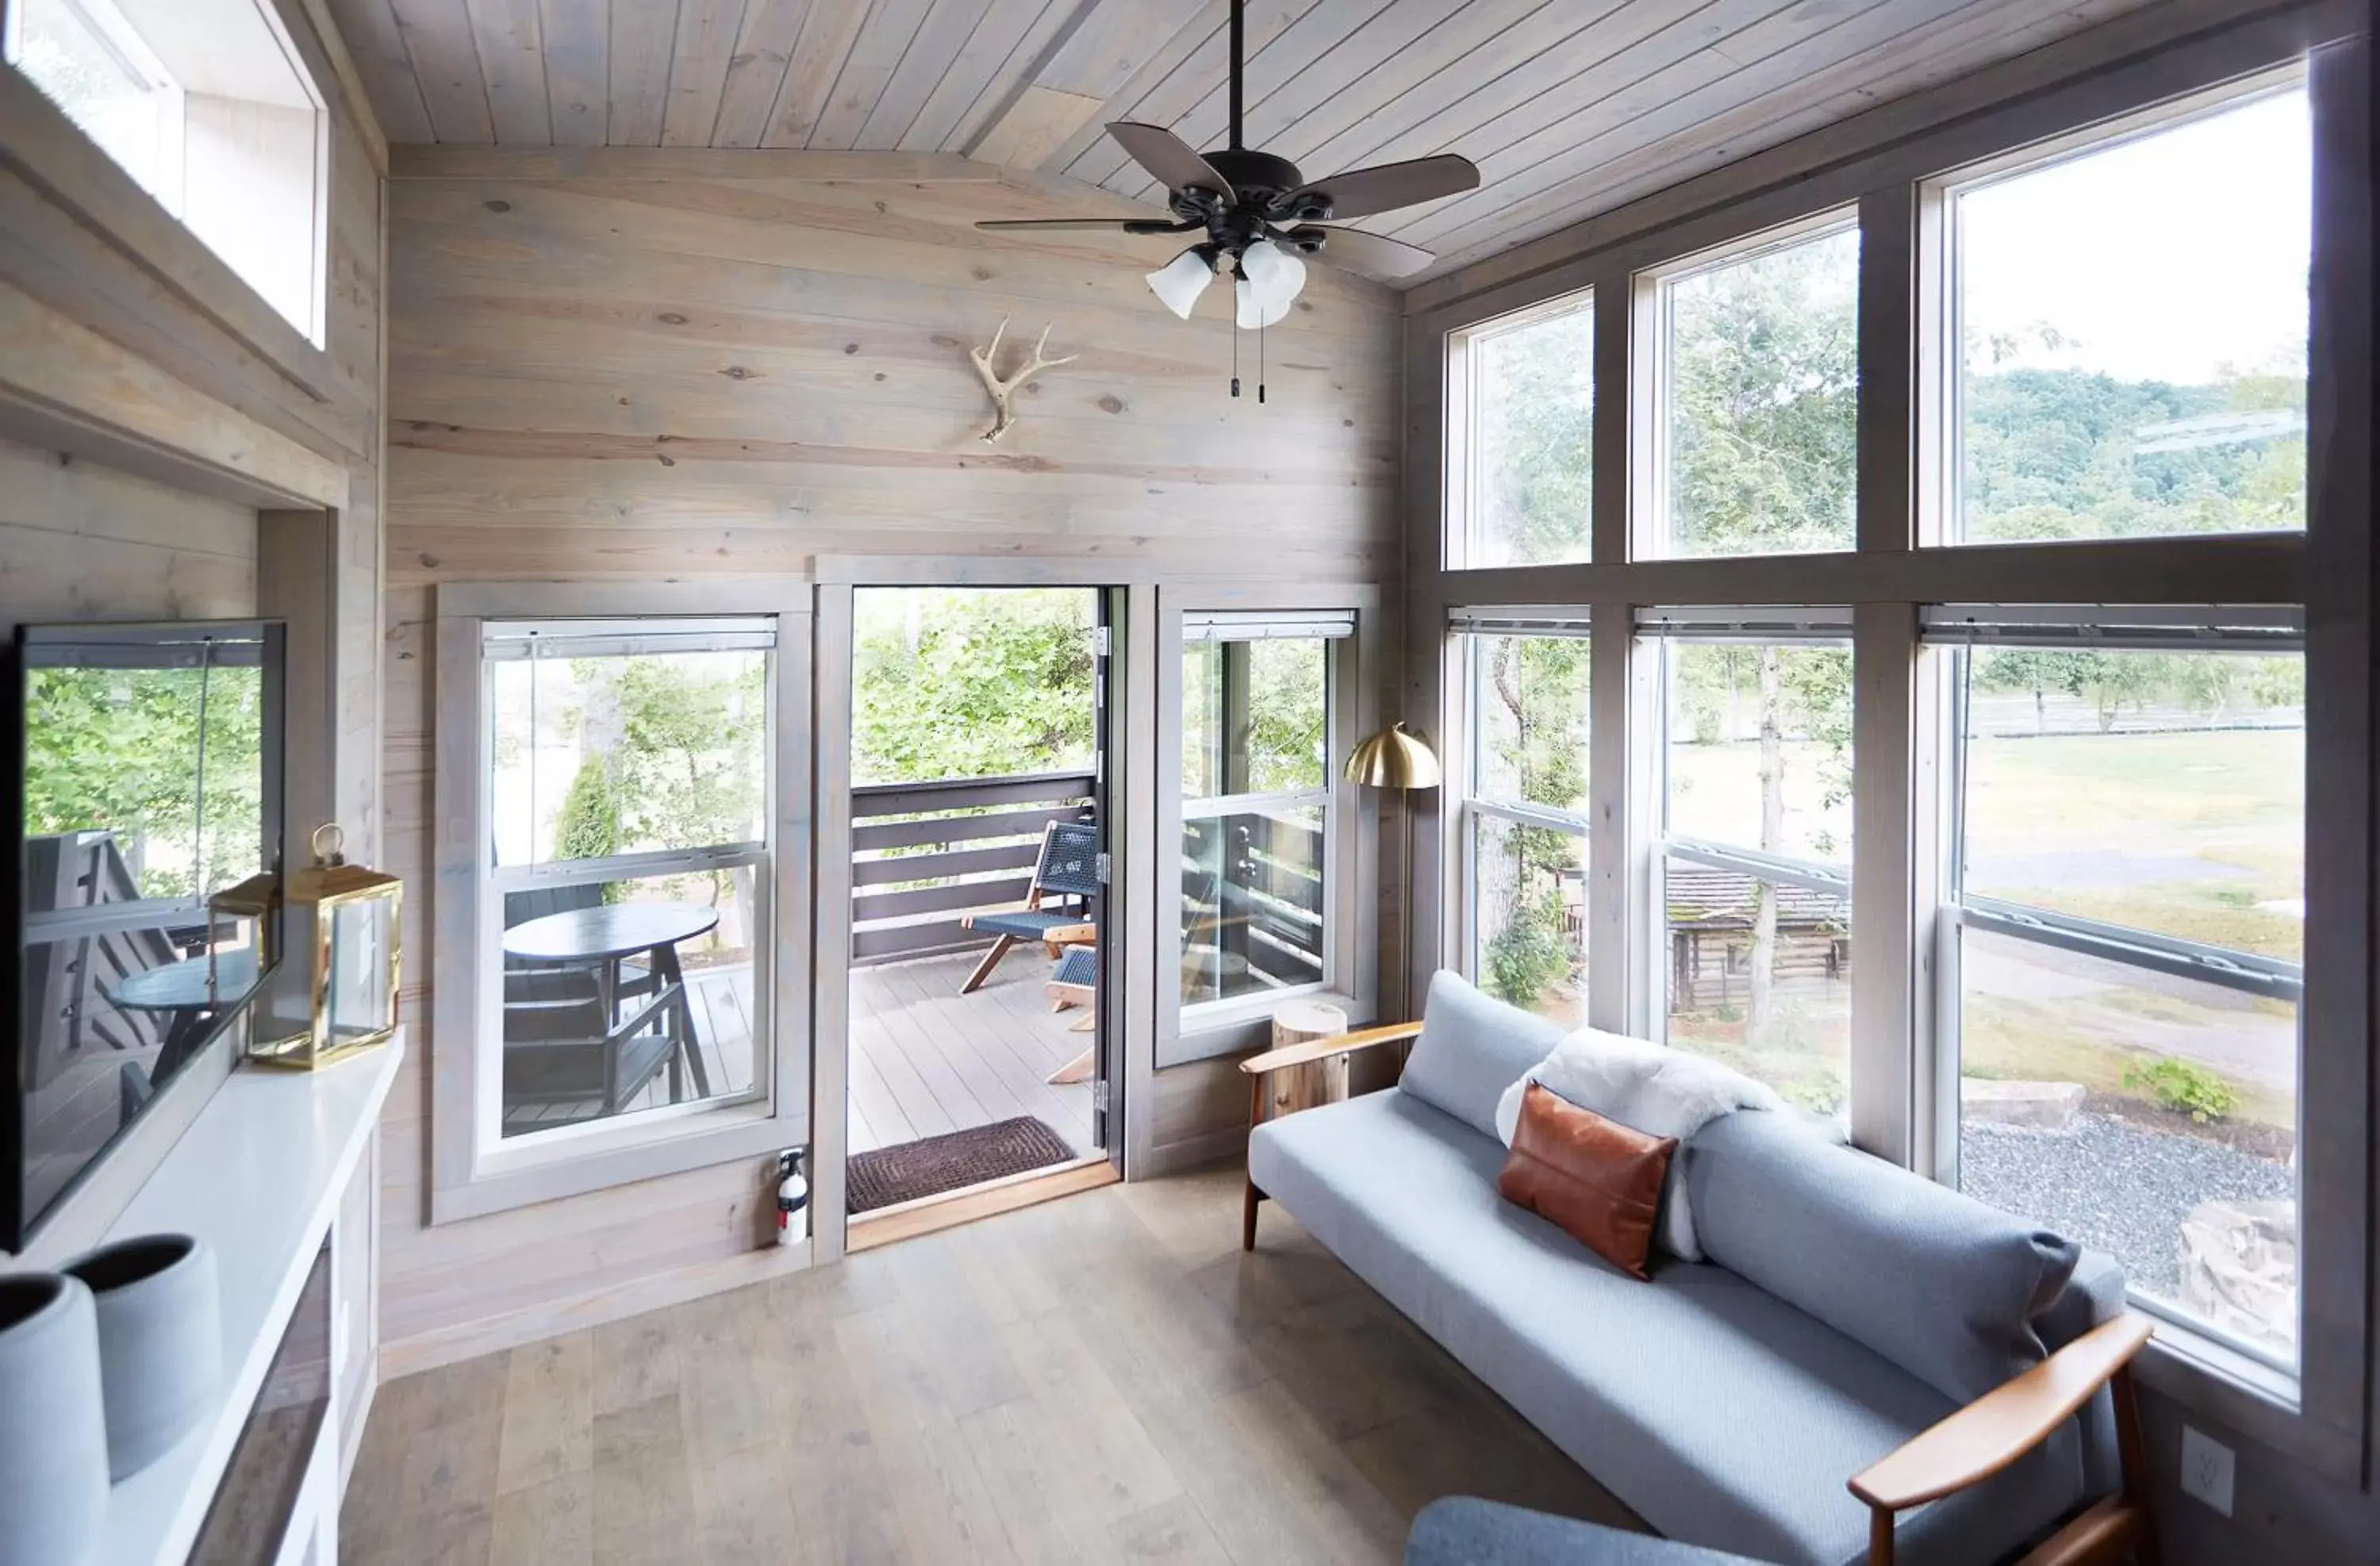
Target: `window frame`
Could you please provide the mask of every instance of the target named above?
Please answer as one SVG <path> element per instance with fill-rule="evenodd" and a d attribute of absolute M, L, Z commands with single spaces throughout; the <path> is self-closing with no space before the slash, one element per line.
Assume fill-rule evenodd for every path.
<path fill-rule="evenodd" d="M 1590 788 L 1593 768 L 1592 613 L 1554 606 L 1472 606 L 1450 615 L 1447 633 L 1456 649 L 1466 711 L 1461 727 L 1463 765 L 1455 773 L 1461 791 L 1451 815 L 1457 825 L 1459 868 L 1452 899 L 1460 929 L 1451 966 L 1475 984 L 1484 983 L 1479 936 L 1483 898 L 1480 891 L 1478 844 L 1483 820 L 1495 819 L 1515 827 L 1560 832 L 1579 840 L 1590 880 L 1594 840 L 1591 813 L 1494 796 L 1483 783 L 1486 726 L 1475 720 L 1482 644 L 1495 638 L 1574 639 L 1589 649 L 1590 684 L 1588 701 Z M 1589 953 L 1586 1002 L 1591 1005 L 1593 941 L 1583 929 Z"/>
<path fill-rule="evenodd" d="M 1599 342 L 1605 325 L 1593 285 L 1449 333 L 1443 366 L 1450 417 L 1446 419 L 1443 470 L 1449 477 L 1442 499 L 1445 521 L 1441 528 L 1441 554 L 1445 569 L 1500 568 L 1475 559 L 1480 476 L 1475 460 L 1481 445 L 1478 429 L 1480 361 L 1474 348 L 1491 338 L 1523 331 L 1545 322 L 1582 311 L 1590 316 L 1592 335 Z M 1592 515 L 1585 519 L 1585 552 L 1573 561 L 1538 564 L 1587 564 L 1598 556 Z M 1528 564 L 1506 562 L 1501 568 L 1530 569 Z M 1599 388 L 1590 393 L 1599 407 Z"/>
<path fill-rule="evenodd" d="M 1418 528 L 1409 552 L 1410 691 L 1455 745 L 1468 719 L 1451 611 L 1516 600 L 1595 609 L 1591 1023 L 1643 1035 L 1653 1002 L 1644 975 L 1656 794 L 1643 734 L 1657 715 L 1655 684 L 1625 618 L 1639 605 L 1684 601 L 1852 604 L 1856 655 L 1853 1056 L 1867 1086 L 1854 1090 L 1853 1141 L 1874 1154 L 1933 1174 L 1945 1090 L 1934 1032 L 1940 983 L 1940 659 L 1917 644 L 1921 605 L 1981 600 L 2304 606 L 2308 629 L 2308 957 L 2301 1035 L 2301 1375 L 2285 1380 L 2203 1337 L 2164 1324 L 2139 1365 L 2150 1388 L 2325 1473 L 2354 1479 L 2374 1411 L 2373 1196 L 2363 1177 L 2376 1123 L 2368 1042 L 2380 1014 L 2360 965 L 2372 939 L 2375 844 L 2372 653 L 2380 602 L 2369 536 L 2371 388 L 2352 369 L 2370 356 L 2367 42 L 2357 18 L 2333 9 L 2233 18 L 2185 37 L 2150 15 L 2102 25 L 1895 108 L 1891 129 L 1834 128 L 1674 186 L 1533 247 L 1528 269 L 1489 261 L 1418 286 L 1409 301 L 1410 418 L 1444 424 L 1446 391 L 1427 362 L 1469 327 L 1592 285 L 1597 297 L 1594 564 L 1433 571 L 1451 530 Z M 2313 101 L 2314 209 L 2307 531 L 1939 547 L 1943 516 L 1940 230 L 1925 188 L 2001 161 L 2035 158 L 2299 82 Z M 1827 554 L 1650 559 L 1642 542 L 1659 455 L 1652 398 L 1656 316 L 1646 273 L 1855 205 L 1861 221 L 1857 548 Z M 1463 941 L 1461 813 L 1424 816 L 1415 966 L 1426 973 Z M 1444 443 L 1417 447 L 1411 495 L 1420 516 L 1443 518 L 1459 452 Z"/>
<path fill-rule="evenodd" d="M 813 590 L 807 577 L 721 577 L 714 582 L 443 584 L 432 590 L 437 659 L 432 705 L 435 815 L 433 923 L 428 951 L 441 980 L 432 989 L 430 1220 L 433 1225 L 767 1154 L 811 1141 L 812 1004 Z M 493 864 L 492 771 L 488 765 L 491 663 L 482 654 L 487 625 L 502 622 L 770 619 L 774 628 L 764 844 L 614 855 L 539 878 Z M 599 870 L 720 868 L 727 862 L 771 864 L 754 890 L 757 907 L 756 988 L 765 972 L 768 1041 L 756 1044 L 754 1089 L 507 1140 L 501 1133 L 502 1032 L 495 985 L 504 880 L 522 878 L 541 885 L 615 878 Z"/>
<path fill-rule="evenodd" d="M 1378 727 L 1379 594 L 1374 587 L 1216 583 L 1189 588 L 1159 586 L 1156 827 L 1162 873 L 1156 881 L 1156 1068 L 1167 1068 L 1263 1048 L 1273 1009 L 1291 997 L 1336 1003 L 1358 1025 L 1372 1016 L 1378 973 L 1378 947 L 1355 914 L 1378 902 L 1380 862 L 1355 846 L 1375 840 L 1381 813 L 1370 792 L 1344 777 L 1343 759 L 1354 743 Z M 1184 1005 L 1179 992 L 1184 944 L 1180 917 L 1179 848 L 1189 807 L 1309 800 L 1317 791 L 1238 795 L 1195 802 L 1183 796 L 1185 627 L 1188 618 L 1211 614 L 1293 624 L 1302 615 L 1353 617 L 1354 634 L 1328 637 L 1323 941 L 1324 975 L 1320 983 Z"/>
<path fill-rule="evenodd" d="M 1636 478 L 1641 501 L 1633 514 L 1630 538 L 1630 560 L 1695 561 L 1750 560 L 1855 552 L 1859 546 L 1855 475 L 1853 533 L 1851 541 L 1832 551 L 1681 554 L 1671 552 L 1673 407 L 1670 396 L 1676 285 L 1699 276 L 1848 233 L 1862 234 L 1862 216 L 1857 205 L 1837 204 L 1786 223 L 1776 225 L 1636 272 L 1631 277 L 1632 329 L 1643 346 L 1638 395 L 1649 399 L 1649 406 L 1631 411 L 1645 433 L 1639 458 L 1644 470 Z M 1866 322 L 1861 322 L 1858 335 L 1864 338 Z"/>
<path fill-rule="evenodd" d="M 2171 977 L 2291 1004 L 2297 1014 L 2300 1058 L 2293 1097 L 2303 1095 L 2304 964 L 1967 891 L 1964 864 L 1969 734 L 1963 662 L 1980 649 L 2085 647 L 2116 653 L 2194 652 L 2244 657 L 2304 654 L 2303 613 L 2264 606 L 2127 609 L 2090 605 L 1943 605 L 1921 610 L 1921 656 L 1934 659 L 1947 697 L 1939 704 L 1942 767 L 1940 902 L 1936 913 L 1935 1080 L 1947 1085 L 1936 1100 L 1935 1179 L 1960 1186 L 1961 1055 L 1964 990 L 1961 933 L 1967 929 L 2080 954 L 2119 967 Z M 2171 1329 L 2168 1337 L 2277 1396 L 2289 1396 L 2301 1366 L 2152 1296 L 2131 1290 L 2127 1302 Z"/>
<path fill-rule="evenodd" d="M 0 112 L 19 115 L 42 133 L 21 140 L 11 151 L 31 179 L 103 242 L 120 260 L 155 285 L 185 297 L 233 339 L 318 402 L 336 405 L 348 390 L 328 350 L 331 302 L 329 239 L 332 220 L 335 69 L 310 23 L 296 16 L 294 0 L 241 0 L 254 9 L 313 108 L 311 216 L 308 262 L 311 274 L 305 322 L 287 314 L 180 216 L 188 198 L 187 176 L 176 200 L 166 201 L 144 186 L 14 66 L 13 31 L 0 53 Z M 173 78 L 176 62 L 142 38 L 143 47 Z M 187 123 L 190 89 L 176 78 Z"/>
<path fill-rule="evenodd" d="M 1671 717 L 1669 649 L 1675 646 L 1715 645 L 1787 648 L 1838 648 L 1853 654 L 1852 685 L 1856 692 L 1859 670 L 1852 616 L 1848 609 L 1807 605 L 1781 613 L 1776 606 L 1641 608 L 1636 613 L 1634 633 L 1653 663 L 1655 701 L 1650 744 L 1656 808 L 1646 823 L 1652 835 L 1648 888 L 1641 921 L 1649 937 L 1645 947 L 1646 991 L 1653 999 L 1645 1037 L 1668 1042 L 1671 977 L 1667 888 L 1670 859 L 1745 876 L 1754 880 L 1790 885 L 1842 901 L 1852 929 L 1857 929 L 1853 903 L 1857 834 L 1853 829 L 1852 853 L 1840 862 L 1757 849 L 1732 842 L 1676 832 L 1670 823 Z M 1853 1080 L 1861 1074 L 1855 1042 L 1846 1058 L 1844 1122 L 1850 1119 Z"/>
<path fill-rule="evenodd" d="M 1920 362 L 1929 405 L 1938 410 L 1940 448 L 1929 483 L 1924 544 L 1949 550 L 1987 549 L 2020 542 L 2046 547 L 2114 541 L 2154 542 L 2177 537 L 2298 538 L 2301 528 L 2239 529 L 2206 535 L 2145 535 L 2121 540 L 2092 536 L 2060 540 L 1967 539 L 1963 533 L 1963 479 L 1961 456 L 1965 381 L 1959 196 L 2074 162 L 2308 86 L 2306 70 L 2286 67 L 2253 70 L 2244 77 L 1985 157 L 1965 161 L 1958 168 L 1917 182 L 1913 190 L 1925 262 L 1934 281 L 1920 302 Z"/>

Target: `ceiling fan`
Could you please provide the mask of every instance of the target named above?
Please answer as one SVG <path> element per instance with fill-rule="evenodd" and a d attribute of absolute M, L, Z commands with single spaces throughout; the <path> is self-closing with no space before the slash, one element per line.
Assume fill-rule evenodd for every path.
<path fill-rule="evenodd" d="M 1364 231 L 1326 225 L 1468 191 L 1480 184 L 1478 169 L 1466 158 L 1447 154 L 1364 168 L 1309 183 L 1289 160 L 1243 145 L 1244 0 L 1231 0 L 1230 147 L 1202 155 L 1164 127 L 1126 121 L 1111 122 L 1106 129 L 1140 167 L 1167 187 L 1173 220 L 1060 219 L 978 222 L 984 230 L 1087 230 L 1139 236 L 1206 234 L 1147 279 L 1160 300 L 1185 321 L 1227 257 L 1235 272 L 1236 324 L 1243 329 L 1261 329 L 1283 319 L 1305 281 L 1305 257 L 1375 277 L 1393 278 L 1417 272 L 1435 261 L 1430 251 Z"/>

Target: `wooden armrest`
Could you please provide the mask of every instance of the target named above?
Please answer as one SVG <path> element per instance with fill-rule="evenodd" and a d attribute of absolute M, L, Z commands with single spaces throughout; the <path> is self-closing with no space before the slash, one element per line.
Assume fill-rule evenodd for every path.
<path fill-rule="evenodd" d="M 1288 1046 L 1255 1056 L 1240 1062 L 1239 1069 L 1245 1074 L 1258 1075 L 1370 1047 L 1415 1038 L 1422 1032 L 1422 1023 L 1415 1021 L 1359 1030 Z"/>
<path fill-rule="evenodd" d="M 2100 1326 L 1925 1430 L 1849 1481 L 1850 1492 L 1873 1508 L 1896 1512 L 1965 1488 L 2006 1468 L 2040 1443 L 2122 1369 L 2152 1337 L 2154 1324 L 2143 1314 L 2128 1313 Z"/>

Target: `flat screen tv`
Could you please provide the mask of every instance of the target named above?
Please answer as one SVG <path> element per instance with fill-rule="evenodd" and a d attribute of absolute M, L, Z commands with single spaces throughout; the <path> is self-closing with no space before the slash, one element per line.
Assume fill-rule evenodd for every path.
<path fill-rule="evenodd" d="M 213 1049 L 264 977 L 259 929 L 208 915 L 208 896 L 282 866 L 284 634 L 278 621 L 19 626 L 0 690 L 0 805 L 14 823 L 0 832 L 0 882 L 10 887 L 0 945 L 15 960 L 0 980 L 0 1024 L 8 1029 L 0 1091 L 0 1250 L 18 1251 L 121 1141 L 167 1086 Z"/>

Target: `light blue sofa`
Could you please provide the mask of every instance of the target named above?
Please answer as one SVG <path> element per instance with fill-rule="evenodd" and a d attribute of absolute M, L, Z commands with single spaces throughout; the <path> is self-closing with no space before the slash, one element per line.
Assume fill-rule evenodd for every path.
<path fill-rule="evenodd" d="M 1248 1143 L 1250 1197 L 1268 1196 L 1662 1535 L 1786 1566 L 1842 1566 L 1869 1559 L 1871 1512 L 1846 1482 L 1927 1428 L 2123 1309 L 2120 1271 L 1956 1193 L 1826 1139 L 1791 1114 L 1743 1111 L 1710 1123 L 1678 1157 L 1706 1261 L 1656 1256 L 1650 1283 L 1624 1276 L 1551 1224 L 1500 1199 L 1495 1184 L 1506 1152 L 1493 1132 L 1496 1099 L 1559 1040 L 1561 1030 L 1439 974 L 1398 1086 L 1260 1123 Z M 1896 1559 L 1918 1566 L 1984 1566 L 2119 1484 L 2114 1418 L 2103 1389 L 2034 1451 L 1982 1482 L 1899 1516 Z"/>

